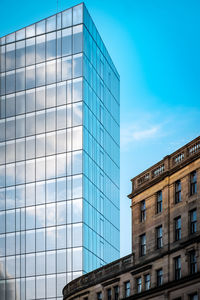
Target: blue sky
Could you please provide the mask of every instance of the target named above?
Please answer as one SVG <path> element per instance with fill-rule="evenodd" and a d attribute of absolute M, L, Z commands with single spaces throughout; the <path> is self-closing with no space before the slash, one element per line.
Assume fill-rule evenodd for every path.
<path fill-rule="evenodd" d="M 121 76 L 121 256 L 128 254 L 131 250 L 131 224 L 130 203 L 126 196 L 131 190 L 130 179 L 175 150 L 199 135 L 200 129 L 200 40 L 199 30 L 200 26 L 200 20 L 199 16 L 200 6 L 199 0 L 146 0 L 102 1 L 86 0 L 85 3 L 98 29 Z M 57 12 L 57 0 L 38 0 L 30 1 L 0 0 L 0 36 L 4 35 Z M 75 5 L 81 1 L 68 1 L 58 0 L 59 10 Z"/>

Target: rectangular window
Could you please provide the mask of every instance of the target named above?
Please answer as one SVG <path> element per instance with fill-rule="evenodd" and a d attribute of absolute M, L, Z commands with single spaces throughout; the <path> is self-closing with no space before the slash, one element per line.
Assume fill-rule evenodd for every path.
<path fill-rule="evenodd" d="M 107 288 L 107 300 L 111 300 L 112 298 L 112 291 L 110 287 L 108 290 Z"/>
<path fill-rule="evenodd" d="M 137 293 L 141 293 L 142 289 L 142 281 L 141 277 L 140 277 L 136 279 L 137 291 Z"/>
<path fill-rule="evenodd" d="M 115 286 L 114 289 L 114 300 L 118 300 L 119 298 L 119 286 Z"/>
<path fill-rule="evenodd" d="M 125 282 L 124 287 L 125 293 L 125 297 L 129 297 L 130 295 L 130 281 L 126 281 L 128 282 Z"/>
<path fill-rule="evenodd" d="M 175 258 L 174 261 L 174 276 L 175 280 L 179 280 L 181 277 L 181 257 L 179 256 Z"/>
<path fill-rule="evenodd" d="M 140 236 L 140 256 L 142 256 L 146 255 L 146 234 L 144 234 Z"/>
<path fill-rule="evenodd" d="M 102 300 L 102 292 L 98 292 L 97 295 L 97 300 Z"/>
<path fill-rule="evenodd" d="M 151 279 L 150 274 L 146 274 L 145 277 L 145 290 L 149 290 L 150 288 Z"/>
<path fill-rule="evenodd" d="M 162 225 L 156 228 L 157 247 L 157 249 L 158 249 L 162 248 L 163 244 L 162 231 Z"/>
<path fill-rule="evenodd" d="M 162 191 L 158 191 L 157 194 L 157 213 L 163 212 L 162 211 Z"/>
<path fill-rule="evenodd" d="M 181 239 L 181 217 L 177 217 L 177 219 L 176 217 L 174 221 L 175 235 L 175 241 L 177 241 Z"/>
<path fill-rule="evenodd" d="M 179 203 L 181 200 L 181 181 L 179 180 L 175 182 L 175 204 Z"/>
<path fill-rule="evenodd" d="M 191 275 L 197 273 L 197 260 L 195 251 L 191 251 L 189 255 L 190 257 L 190 262 L 189 260 L 190 264 L 190 273 Z"/>
<path fill-rule="evenodd" d="M 197 232 L 197 213 L 196 209 L 192 209 L 194 210 L 190 211 L 190 234 L 193 234 Z"/>
<path fill-rule="evenodd" d="M 198 294 L 196 293 L 191 294 L 189 296 L 189 300 L 198 300 Z"/>
<path fill-rule="evenodd" d="M 197 193 L 197 178 L 196 171 L 193 171 L 190 175 L 190 195 L 193 195 Z"/>
<path fill-rule="evenodd" d="M 141 218 L 140 216 L 141 222 L 142 222 L 146 220 L 146 207 L 145 200 L 143 200 L 142 202 L 141 200 L 141 205 L 140 209 L 142 210 L 140 210 Z"/>
<path fill-rule="evenodd" d="M 164 270 L 160 269 L 158 270 L 157 271 L 157 286 L 161 286 L 163 283 L 163 271 Z"/>

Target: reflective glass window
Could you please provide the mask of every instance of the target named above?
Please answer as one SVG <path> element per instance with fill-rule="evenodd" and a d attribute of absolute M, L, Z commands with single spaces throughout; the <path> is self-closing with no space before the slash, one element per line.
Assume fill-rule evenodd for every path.
<path fill-rule="evenodd" d="M 40 87 L 42 88 L 36 88 L 36 110 L 44 109 L 45 107 L 45 87 Z"/>
<path fill-rule="evenodd" d="M 66 224 L 67 220 L 66 222 L 66 201 L 58 203 L 57 204 L 57 225 L 59 225 Z"/>
<path fill-rule="evenodd" d="M 6 191 L 6 209 L 16 208 L 15 207 L 15 187 L 9 187 L 11 188 L 7 188 Z"/>
<path fill-rule="evenodd" d="M 15 43 L 11 43 L 11 44 L 6 45 L 6 69 L 7 71 L 11 70 L 15 68 Z"/>
<path fill-rule="evenodd" d="M 15 71 L 10 71 L 6 73 L 6 93 L 11 93 L 15 91 Z"/>
<path fill-rule="evenodd" d="M 6 232 L 14 232 L 15 230 L 15 210 L 7 210 L 6 213 Z"/>
<path fill-rule="evenodd" d="M 56 85 L 54 84 L 52 85 L 47 86 L 46 91 L 46 105 L 47 109 L 49 107 L 54 107 L 56 104 Z"/>
<path fill-rule="evenodd" d="M 55 248 L 55 227 L 48 227 L 50 228 L 46 228 L 46 250 L 54 250 Z"/>
<path fill-rule="evenodd" d="M 67 103 L 67 98 L 66 91 L 67 93 L 66 86 L 66 82 L 60 82 L 62 83 L 58 83 L 57 86 L 57 105 L 62 105 Z"/>
<path fill-rule="evenodd" d="M 56 275 L 49 275 L 46 277 L 47 287 L 47 295 L 48 299 L 50 297 L 56 297 Z"/>
<path fill-rule="evenodd" d="M 41 86 L 45 84 L 45 63 L 40 63 L 42 64 L 37 64 L 36 67 L 36 84 L 37 88 L 39 86 Z"/>
<path fill-rule="evenodd" d="M 43 180 L 45 179 L 45 158 L 40 158 L 36 159 L 36 181 Z"/>
<path fill-rule="evenodd" d="M 67 200 L 66 199 L 66 178 L 61 178 L 57 180 L 57 201 Z"/>
<path fill-rule="evenodd" d="M 35 63 L 35 38 L 30 38 L 32 39 L 27 39 L 26 42 L 26 65 L 30 65 Z"/>
<path fill-rule="evenodd" d="M 48 131 L 52 131 L 55 130 L 56 113 L 56 112 L 55 108 L 52 109 L 50 109 L 46 110 L 46 129 L 47 133 Z"/>
<path fill-rule="evenodd" d="M 31 37 L 35 35 L 35 24 L 31 25 L 27 27 L 26 28 L 26 38 Z"/>
<path fill-rule="evenodd" d="M 78 77 L 82 76 L 82 54 L 76 54 L 78 55 L 74 55 L 73 58 L 73 75 L 74 79 L 76 77 Z"/>
<path fill-rule="evenodd" d="M 16 142 L 16 161 L 24 160 L 25 158 L 25 140 L 24 138 L 22 139 L 17 139 Z"/>
<path fill-rule="evenodd" d="M 66 272 L 66 257 L 67 259 L 66 250 L 64 249 L 62 250 L 58 250 L 57 253 L 57 272 L 59 273 Z"/>
<path fill-rule="evenodd" d="M 45 205 L 37 205 L 36 208 L 36 228 L 40 228 L 45 227 Z M 44 198 L 43 201 L 45 200 Z M 40 187 L 41 189 L 41 186 Z"/>
<path fill-rule="evenodd" d="M 56 184 L 55 180 L 48 180 L 46 183 L 46 201 L 47 203 L 54 202 L 55 202 L 56 198 L 55 200 L 56 193 L 54 192 L 56 191 L 55 187 L 56 189 L 55 182 Z"/>
<path fill-rule="evenodd" d="M 82 25 L 77 26 L 73 27 L 73 51 L 74 55 L 76 53 L 82 52 L 83 40 L 83 29 Z"/>
<path fill-rule="evenodd" d="M 37 252 L 40 251 L 44 251 L 45 249 L 45 229 L 37 229 L 36 232 L 36 250 Z M 36 266 L 36 272 L 37 276 L 39 274 L 38 270 L 39 266 L 37 268 L 37 264 Z M 44 261 L 42 263 L 42 268 L 44 265 L 44 271 L 45 269 L 45 258 Z M 36 261 L 37 259 L 37 254 L 36 255 Z M 43 274 L 42 272 L 41 274 Z"/>
<path fill-rule="evenodd" d="M 46 226 L 55 226 L 56 221 L 55 208 L 55 203 L 50 203 L 52 204 L 47 204 L 46 207 Z"/>
<path fill-rule="evenodd" d="M 15 184 L 15 164 L 7 164 L 6 167 L 6 184 L 7 186 L 11 186 Z"/>
<path fill-rule="evenodd" d="M 58 226 L 57 229 L 57 249 L 67 248 L 66 247 L 66 226 Z"/>
<path fill-rule="evenodd" d="M 35 230 L 30 230 L 26 231 L 26 253 L 36 252 L 35 251 Z M 34 254 L 33 259 L 34 267 L 32 269 L 29 274 L 31 274 L 28 276 L 35 275 L 35 256 Z"/>
<path fill-rule="evenodd" d="M 62 107 L 58 107 L 57 110 L 57 129 L 61 129 L 66 128 L 66 121 L 67 117 L 66 112 L 66 106 L 60 106 Z"/>
<path fill-rule="evenodd" d="M 69 9 L 62 12 L 62 27 L 65 28 L 63 27 L 68 27 L 72 25 L 72 9 Z"/>
<path fill-rule="evenodd" d="M 56 146 L 56 141 L 55 132 L 51 132 L 53 133 L 47 133 L 46 136 L 46 155 L 50 155 L 55 154 Z"/>
<path fill-rule="evenodd" d="M 36 204 L 38 204 L 45 203 L 45 193 L 46 195 L 45 188 L 45 181 L 39 181 L 41 182 L 36 182 Z"/>
<path fill-rule="evenodd" d="M 17 116 L 19 114 L 25 113 L 25 92 L 19 92 L 21 93 L 16 93 L 16 112 Z"/>
<path fill-rule="evenodd" d="M 72 75 L 71 76 L 72 70 L 72 61 L 71 56 L 67 57 L 62 58 L 62 80 L 66 80 L 70 79 Z"/>
<path fill-rule="evenodd" d="M 82 225 L 80 224 L 74 224 L 73 227 L 73 247 L 77 247 L 82 245 Z"/>
<path fill-rule="evenodd" d="M 72 169 L 73 167 L 72 173 L 74 174 L 78 174 L 82 173 L 82 151 L 75 151 L 74 153 L 73 151 L 72 158 Z"/>
<path fill-rule="evenodd" d="M 35 181 L 35 160 L 28 160 L 30 161 L 26 161 L 26 182 L 29 183 L 27 182 L 31 182 Z"/>
<path fill-rule="evenodd" d="M 46 83 L 49 84 L 54 83 L 56 80 L 56 61 L 50 61 L 46 63 Z"/>
<path fill-rule="evenodd" d="M 0 189 L 0 210 L 5 210 L 5 198 L 6 200 L 5 193 L 5 189 Z M 0 247 L 0 254 L 1 252 L 1 245 Z"/>
<path fill-rule="evenodd" d="M 27 67 L 26 70 L 26 87 L 27 89 L 35 87 L 35 66 L 29 66 L 31 67 Z"/>
<path fill-rule="evenodd" d="M 21 68 L 21 69 L 16 70 L 16 91 L 20 91 L 25 89 L 25 68 Z"/>
<path fill-rule="evenodd" d="M 46 253 L 46 259 L 47 265 L 46 265 L 47 267 L 47 271 L 46 269 L 47 274 L 52 274 L 56 272 L 56 252 L 54 251 L 49 251 L 47 252 Z"/>
<path fill-rule="evenodd" d="M 26 206 L 35 205 L 35 183 L 30 183 L 32 184 L 26 184 Z"/>
<path fill-rule="evenodd" d="M 27 207 L 26 210 L 26 229 L 34 229 L 35 227 L 35 207 Z"/>
<path fill-rule="evenodd" d="M 73 25 L 75 25 L 83 22 L 83 5 L 81 4 L 79 5 L 78 5 L 74 7 L 73 8 Z"/>
<path fill-rule="evenodd" d="M 25 206 L 25 186 L 23 185 L 18 185 L 20 186 L 16 186 L 16 208 L 23 207 Z"/>
<path fill-rule="evenodd" d="M 43 20 L 37 23 L 36 24 L 36 33 L 37 35 L 45 33 L 45 30 L 46 20 Z"/>
<path fill-rule="evenodd" d="M 82 103 L 75 103 L 77 104 L 73 104 L 73 116 L 72 118 L 73 122 L 73 126 L 83 125 L 82 124 Z"/>
<path fill-rule="evenodd" d="M 17 42 L 16 45 L 16 68 L 24 67 L 25 65 L 25 41 L 19 41 L 21 42 Z"/>
<path fill-rule="evenodd" d="M 66 151 L 66 130 L 59 130 L 61 131 L 57 131 L 57 153 L 67 152 Z"/>
<path fill-rule="evenodd" d="M 46 19 L 46 24 L 47 32 L 51 31 L 56 30 L 56 15 L 53 16 Z"/>
<path fill-rule="evenodd" d="M 55 157 L 54 157 L 50 156 L 52 157 L 47 157 L 46 160 L 46 179 L 56 178 L 55 177 Z"/>
<path fill-rule="evenodd" d="M 73 139 L 72 144 L 73 150 L 77 150 L 82 148 L 82 127 L 78 126 L 80 127 L 76 127 L 72 129 L 72 135 Z"/>
<path fill-rule="evenodd" d="M 62 56 L 70 55 L 72 52 L 72 30 L 71 28 L 67 28 L 67 29 L 62 30 Z"/>
<path fill-rule="evenodd" d="M 45 59 L 45 35 L 40 36 L 36 37 L 36 63 L 43 62 Z"/>
<path fill-rule="evenodd" d="M 6 143 L 6 159 L 6 163 L 9 163 L 14 162 L 15 158 L 15 141 L 10 141 Z M 0 145 L 0 154 L 1 154 L 5 155 L 5 143 L 4 145 L 4 153 L 1 153 L 1 146 L 3 145 Z"/>
<path fill-rule="evenodd" d="M 66 158 L 66 154 L 61 154 L 57 156 L 57 177 L 61 177 L 66 176 L 66 170 L 67 172 L 66 168 L 67 164 Z"/>
<path fill-rule="evenodd" d="M 49 59 L 54 59 L 56 56 L 56 32 L 52 32 L 52 33 L 47 34 L 46 39 L 47 39 L 46 44 L 46 57 L 47 61 Z"/>
<path fill-rule="evenodd" d="M 27 90 L 26 93 L 26 112 L 31 112 L 35 110 L 35 89 L 30 89 L 32 90 Z"/>
<path fill-rule="evenodd" d="M 16 119 L 16 138 L 24 137 L 25 135 L 25 115 L 19 115 L 21 116 L 17 116 Z"/>
<path fill-rule="evenodd" d="M 26 136 L 33 135 L 35 134 L 35 113 L 29 113 L 31 114 L 26 114 Z"/>
<path fill-rule="evenodd" d="M 36 135 L 36 157 L 44 156 L 45 154 L 45 134 L 39 134 L 41 135 Z M 36 119 L 36 125 L 37 123 L 37 117 Z"/>
<path fill-rule="evenodd" d="M 80 78 L 76 79 L 74 79 L 73 82 L 73 102 L 77 102 L 82 100 L 82 79 Z"/>
<path fill-rule="evenodd" d="M 82 196 L 82 176 L 80 175 L 75 175 L 77 176 L 73 176 L 73 198 L 81 198 Z"/>
<path fill-rule="evenodd" d="M 43 298 L 44 300 L 45 296 L 45 276 L 38 276 L 36 279 L 36 299 L 41 299 Z"/>
<path fill-rule="evenodd" d="M 16 184 L 21 184 L 25 183 L 25 162 L 23 161 L 24 162 L 20 162 L 16 163 Z"/>
<path fill-rule="evenodd" d="M 36 112 L 36 134 L 44 133 L 45 131 L 45 112 L 44 110 L 42 111 Z M 42 150 L 38 148 L 38 151 Z"/>

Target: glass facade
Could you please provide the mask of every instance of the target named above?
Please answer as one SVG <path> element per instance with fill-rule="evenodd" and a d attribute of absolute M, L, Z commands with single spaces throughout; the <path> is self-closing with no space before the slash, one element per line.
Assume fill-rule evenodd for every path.
<path fill-rule="evenodd" d="M 14 299 L 18 300 L 41 299 L 62 299 L 62 289 L 66 283 L 77 277 L 119 257 L 119 76 L 88 12 L 83 3 L 6 36 L 0 39 L 0 296 L 1 300 Z"/>

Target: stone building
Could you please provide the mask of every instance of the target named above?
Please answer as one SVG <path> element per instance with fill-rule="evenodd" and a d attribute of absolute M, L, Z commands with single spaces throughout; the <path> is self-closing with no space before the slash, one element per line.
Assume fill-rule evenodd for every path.
<path fill-rule="evenodd" d="M 197 138 L 151 167 L 131 180 L 132 182 L 132 193 L 128 196 L 132 201 L 132 254 L 76 279 L 67 285 L 63 290 L 64 300 L 79 300 L 103 299 L 107 300 L 126 299 L 150 299 L 195 300 L 200 299 L 200 224 L 199 220 L 200 208 L 200 137 Z"/>

